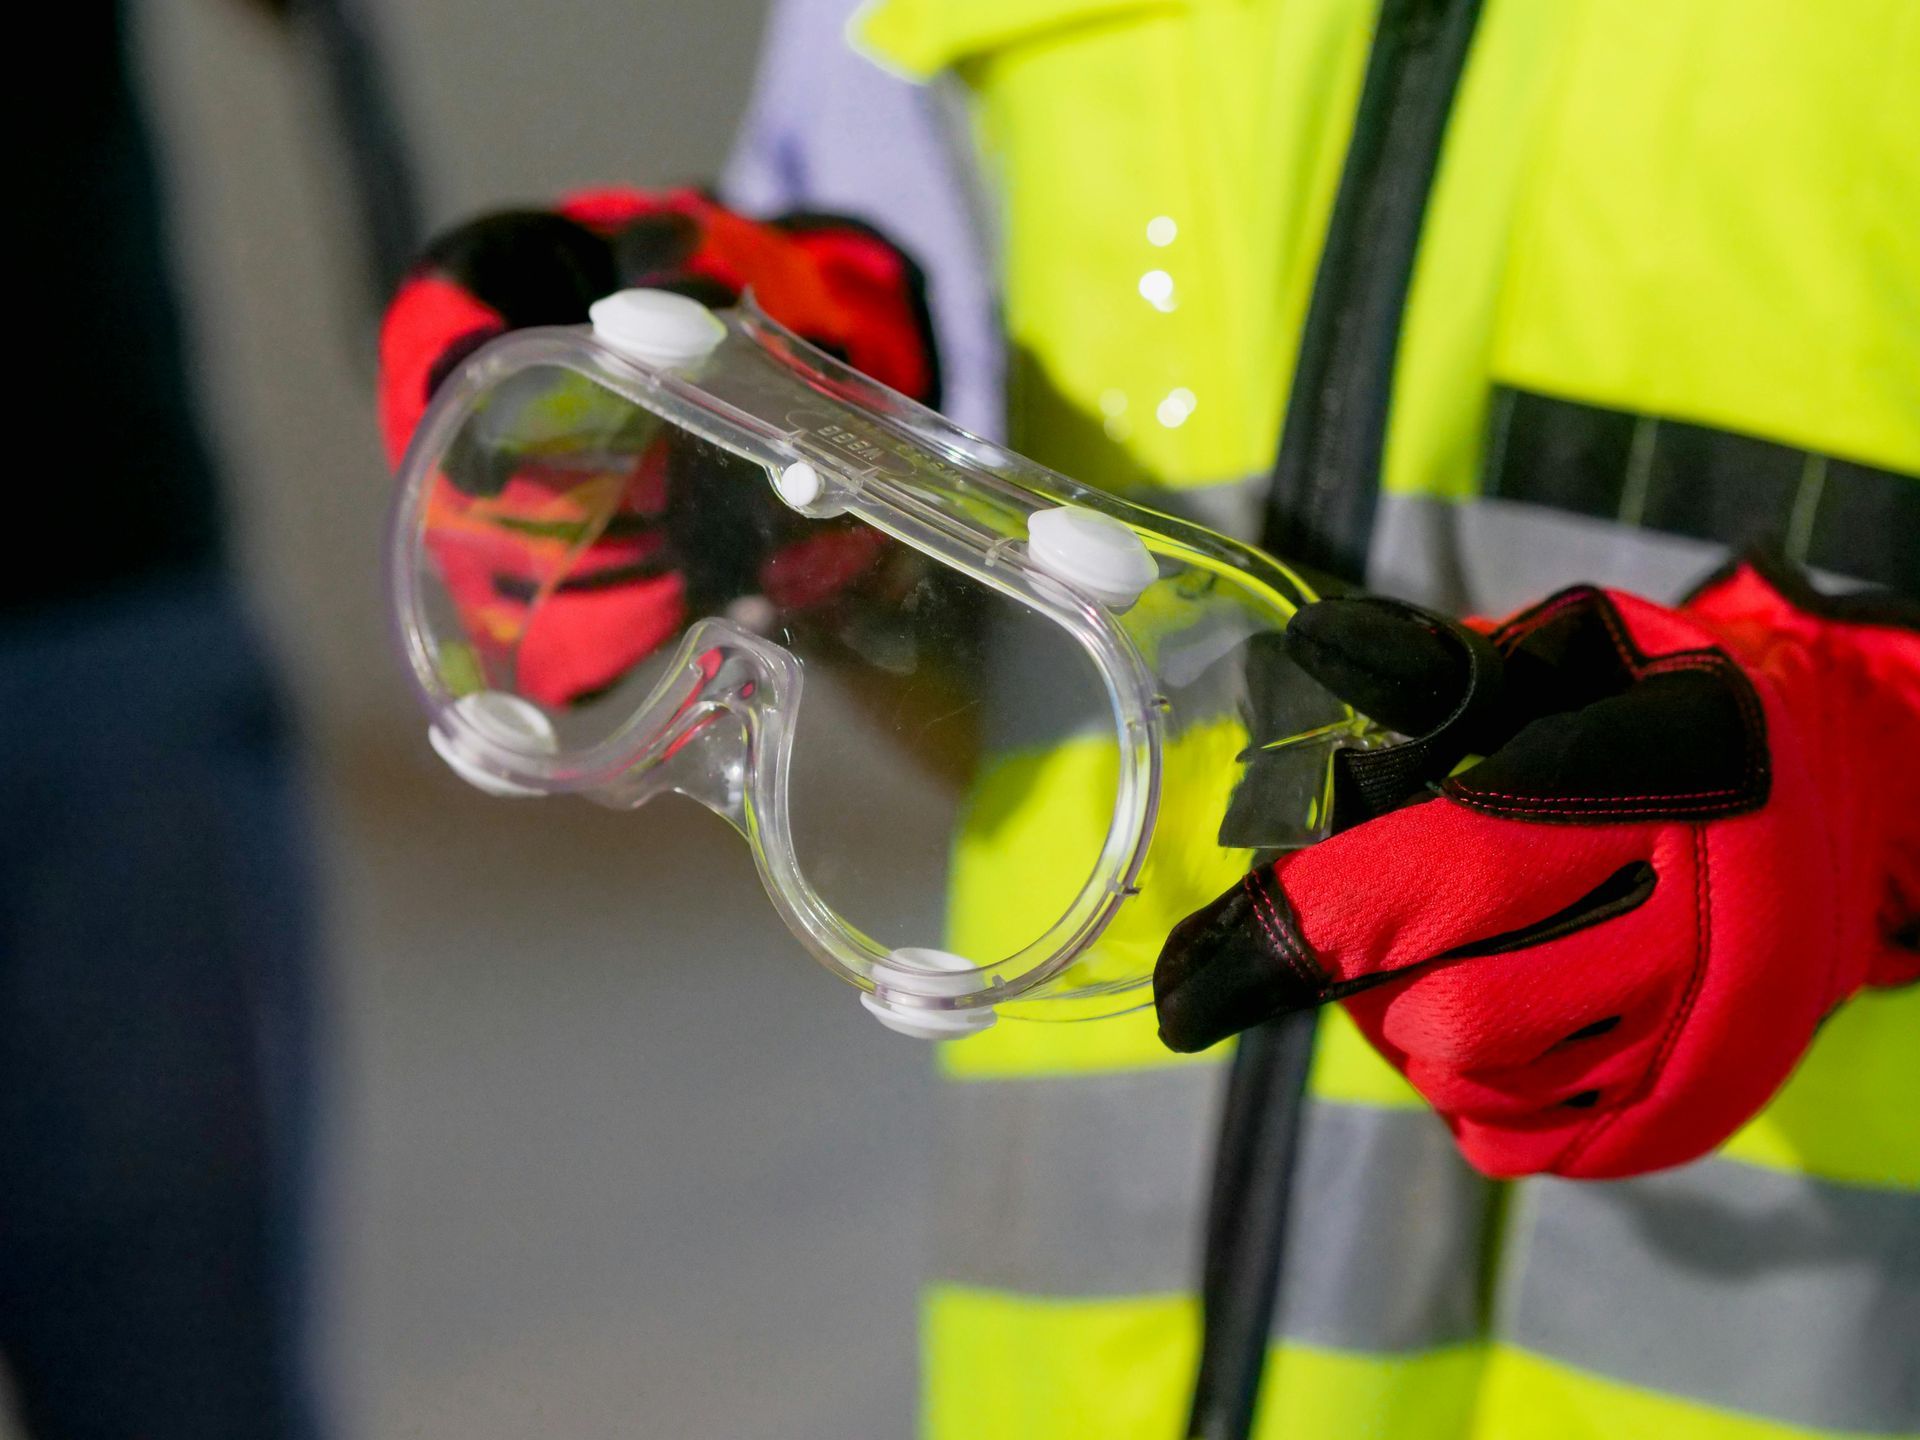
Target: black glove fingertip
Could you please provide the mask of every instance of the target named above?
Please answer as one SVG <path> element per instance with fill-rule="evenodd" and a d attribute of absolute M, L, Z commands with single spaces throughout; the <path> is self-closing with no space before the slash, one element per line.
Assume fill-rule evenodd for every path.
<path fill-rule="evenodd" d="M 1288 653 L 1299 666 L 1347 703 L 1386 727 L 1410 735 L 1424 734 L 1443 724 L 1462 702 L 1474 675 L 1476 657 L 1483 660 L 1494 653 L 1481 636 L 1433 613 L 1381 597 L 1359 596 L 1322 600 L 1295 613 L 1286 631 Z M 1485 647 L 1486 656 L 1475 657 L 1477 647 Z"/>
<path fill-rule="evenodd" d="M 1274 916 L 1261 912 L 1262 898 L 1255 888 L 1271 882 L 1255 875 L 1180 922 L 1169 935 L 1155 968 L 1154 989 L 1160 1039 L 1177 1053 L 1194 1053 L 1284 1012 L 1311 1006 L 1319 1002 L 1319 978 L 1301 946 L 1291 955 L 1276 941 Z"/>

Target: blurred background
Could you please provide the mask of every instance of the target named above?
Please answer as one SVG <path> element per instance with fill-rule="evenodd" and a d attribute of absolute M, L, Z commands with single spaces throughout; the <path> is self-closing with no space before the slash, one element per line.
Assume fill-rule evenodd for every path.
<path fill-rule="evenodd" d="M 159 152 L 199 404 L 217 445 L 249 598 L 296 700 L 320 831 L 324 1083 L 318 1309 L 321 1377 L 341 1437 L 873 1436 L 908 1433 L 915 1394 L 914 1282 L 926 1165 L 920 1116 L 931 1087 L 925 1048 L 883 1032 L 790 940 L 761 896 L 744 845 L 690 804 L 627 817 L 576 805 L 490 802 L 460 784 L 433 759 L 387 640 L 379 546 L 387 490 L 371 412 L 373 341 L 348 190 L 314 58 L 268 17 L 238 0 L 139 0 L 130 9 L 138 74 Z M 673 5 L 625 0 L 468 0 L 375 7 L 376 33 L 433 228 L 500 203 L 540 202 L 584 182 L 662 183 L 715 176 L 746 97 L 763 15 L 758 0 Z"/>

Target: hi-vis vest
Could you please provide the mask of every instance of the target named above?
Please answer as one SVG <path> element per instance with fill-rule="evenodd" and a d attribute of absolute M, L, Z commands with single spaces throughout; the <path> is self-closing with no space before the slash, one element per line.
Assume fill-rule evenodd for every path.
<path fill-rule="evenodd" d="M 1122 488 L 1171 487 L 1197 514 L 1263 531 L 1289 554 L 1416 598 L 1494 614 L 1579 579 L 1671 598 L 1736 545 L 1764 533 L 1819 572 L 1920 588 L 1920 5 L 1889 0 L 877 0 L 855 26 L 859 41 L 897 70 L 958 79 L 997 235 L 1014 443 L 1070 474 Z M 1442 1128 L 1335 1010 L 1324 1019 L 1259 1434 L 1418 1440 L 1920 1435 L 1920 989 L 1860 997 L 1836 1014 L 1770 1108 L 1712 1158 L 1632 1182 L 1487 1185 L 1458 1161 Z M 924 1303 L 928 1433 L 942 1440 L 1180 1435 L 1199 1337 L 1195 1286 L 1219 1055 L 1183 1062 L 1160 1051 L 1144 1016 L 1083 1026 L 1007 1025 L 948 1049 L 938 1275 Z"/>

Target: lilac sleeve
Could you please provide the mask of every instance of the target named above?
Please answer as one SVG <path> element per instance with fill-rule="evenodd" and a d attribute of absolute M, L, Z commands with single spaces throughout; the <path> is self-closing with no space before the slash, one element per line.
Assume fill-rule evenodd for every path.
<path fill-rule="evenodd" d="M 980 218 L 974 212 L 966 139 L 938 91 L 890 75 L 853 50 L 844 34 L 855 0 L 774 0 L 763 42 L 753 95 L 719 188 L 728 203 L 751 214 L 813 209 L 845 214 L 874 225 L 914 258 L 925 272 L 943 375 L 943 410 L 968 428 L 994 437 L 1002 434 L 1002 352 Z"/>

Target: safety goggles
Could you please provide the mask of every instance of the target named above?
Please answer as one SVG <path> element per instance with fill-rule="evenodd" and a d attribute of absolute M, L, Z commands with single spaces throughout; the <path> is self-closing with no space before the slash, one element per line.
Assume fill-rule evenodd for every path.
<path fill-rule="evenodd" d="M 518 331 L 483 346 L 442 386 L 403 460 L 389 557 L 398 636 L 441 756 L 468 781 L 501 796 L 575 794 L 622 809 L 677 792 L 721 815 L 747 840 L 769 897 L 797 939 L 894 1028 L 931 1036 L 966 1033 L 1005 1013 L 1068 1018 L 1137 1007 L 1170 926 L 1243 875 L 1257 852 L 1311 843 L 1327 824 L 1330 752 L 1362 723 L 1290 666 L 1278 633 L 1309 590 L 1264 553 L 1095 491 L 968 433 L 801 342 L 748 304 L 718 314 L 675 294 L 628 290 L 595 305 L 592 326 Z M 894 823 L 911 791 L 915 823 Z"/>

